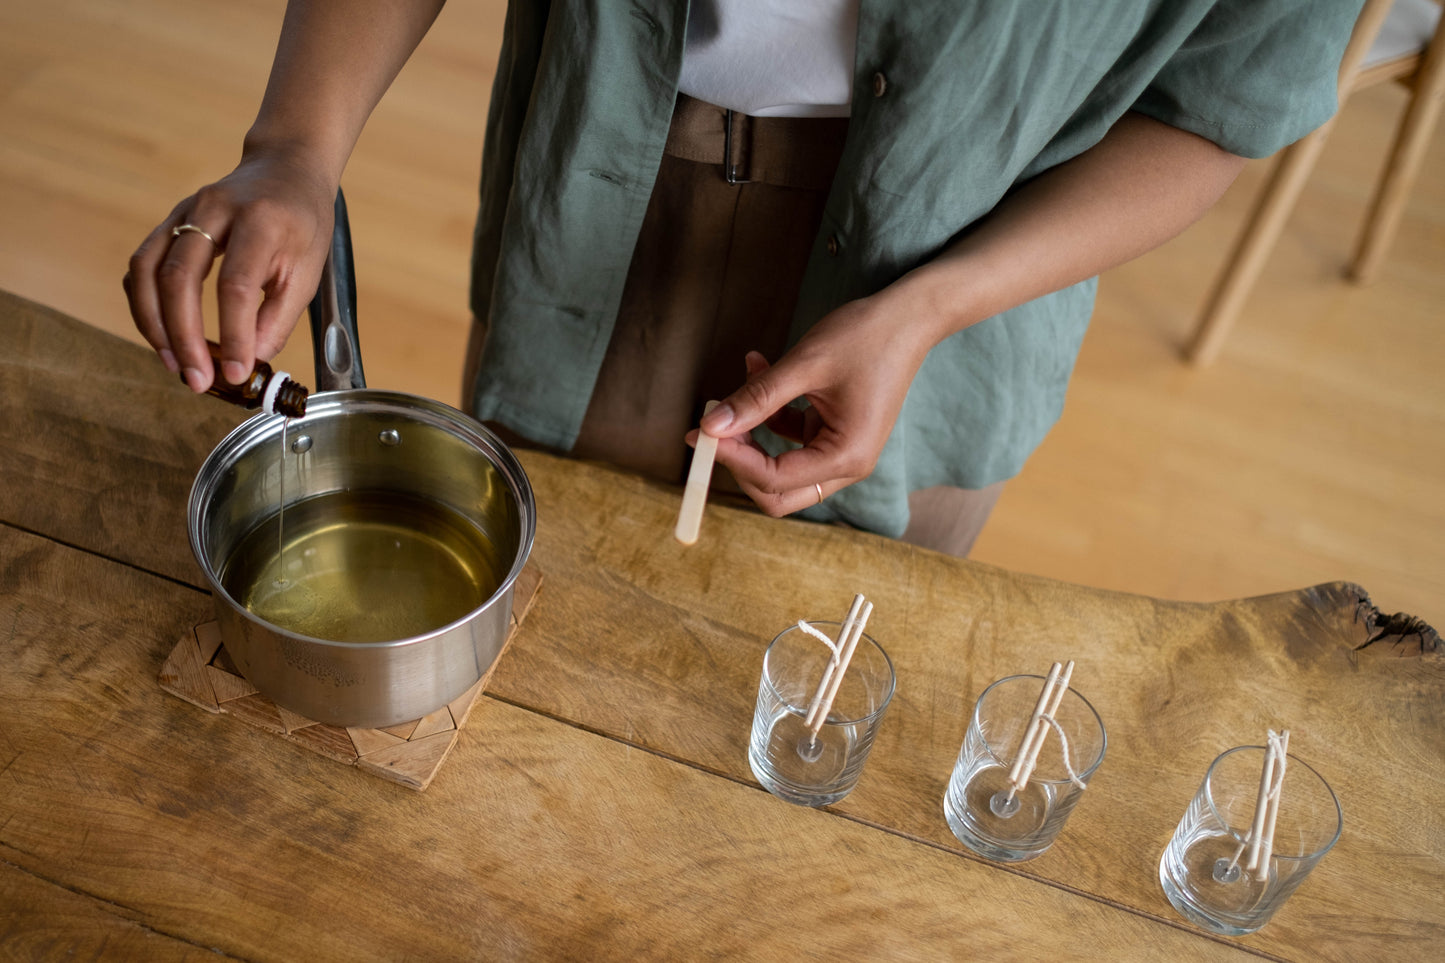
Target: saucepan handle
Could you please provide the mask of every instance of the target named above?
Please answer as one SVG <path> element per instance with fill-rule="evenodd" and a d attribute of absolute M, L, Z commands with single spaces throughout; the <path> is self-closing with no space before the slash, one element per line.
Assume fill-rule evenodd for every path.
<path fill-rule="evenodd" d="M 348 217 L 343 193 L 339 188 L 335 200 L 335 219 L 330 249 L 316 293 L 309 307 L 309 313 L 317 387 L 320 391 L 365 387 L 356 319 L 356 284 Z"/>

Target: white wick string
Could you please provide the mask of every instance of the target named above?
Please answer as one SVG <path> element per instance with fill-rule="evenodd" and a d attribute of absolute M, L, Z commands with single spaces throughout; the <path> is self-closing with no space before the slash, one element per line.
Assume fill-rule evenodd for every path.
<path fill-rule="evenodd" d="M 798 629 L 822 642 L 829 647 L 833 654 L 831 664 L 835 665 L 841 654 L 841 646 L 806 621 L 800 619 L 797 624 Z M 848 626 L 844 625 L 844 631 L 840 634 L 840 638 L 845 634 Z"/>
<path fill-rule="evenodd" d="M 1039 717 L 1051 726 L 1057 733 L 1061 742 L 1061 748 L 1064 765 L 1068 773 L 1070 782 L 1081 790 L 1087 789 L 1087 785 L 1081 780 L 1072 766 L 1069 758 L 1070 754 L 1068 740 L 1060 724 L 1050 715 L 1043 715 Z"/>

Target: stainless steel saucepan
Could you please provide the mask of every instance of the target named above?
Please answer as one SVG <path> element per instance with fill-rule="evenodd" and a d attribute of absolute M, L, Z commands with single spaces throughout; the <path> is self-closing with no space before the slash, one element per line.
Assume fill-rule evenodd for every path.
<path fill-rule="evenodd" d="M 231 432 L 204 461 L 192 488 L 187 512 L 190 544 L 211 588 L 224 645 L 242 674 L 272 701 L 307 718 L 337 726 L 381 727 L 419 718 L 461 696 L 487 672 L 500 653 L 509 629 L 513 586 L 528 559 L 535 532 L 535 498 L 523 469 L 506 445 L 474 419 L 444 404 L 417 396 L 365 388 L 356 333 L 354 276 L 344 199 L 338 194 L 332 250 L 310 316 L 319 393 L 310 398 L 305 417 L 287 422 L 279 415 L 257 415 Z M 495 592 L 443 624 L 410 629 L 405 637 L 390 637 L 387 625 L 415 625 L 422 596 L 448 593 L 426 570 L 398 570 L 382 575 L 384 592 L 360 595 L 343 615 L 375 636 L 365 641 L 338 641 L 304 620 L 263 618 L 244 603 L 247 592 L 228 576 L 240 559 L 273 536 L 284 492 L 285 517 L 305 519 L 323 535 L 330 526 L 371 526 L 386 535 L 418 515 L 397 506 L 429 506 L 450 520 L 448 538 L 468 543 L 466 557 L 493 560 Z M 296 546 L 290 564 L 311 563 L 339 568 L 359 561 L 338 550 L 305 560 L 306 547 Z M 352 507 L 328 521 L 322 508 L 340 499 Z"/>

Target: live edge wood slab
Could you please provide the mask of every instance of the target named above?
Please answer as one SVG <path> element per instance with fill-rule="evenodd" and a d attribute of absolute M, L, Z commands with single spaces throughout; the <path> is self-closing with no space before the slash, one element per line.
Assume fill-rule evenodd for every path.
<path fill-rule="evenodd" d="M 1402 634 L 1383 620 L 1361 588 L 1340 582 L 1254 599 L 1195 605 L 1096 591 L 954 560 L 869 535 L 709 506 L 696 546 L 672 539 L 678 492 L 602 468 L 522 452 L 540 510 L 534 558 L 547 583 L 426 793 L 412 792 L 170 697 L 154 683 L 177 638 L 209 618 L 211 603 L 185 543 L 184 498 L 201 460 L 239 418 L 227 405 L 191 396 L 145 351 L 17 298 L 0 298 L 0 632 L 0 945 L 22 957 L 337 959 L 1003 958 L 1433 960 L 1445 939 L 1439 895 L 1445 882 L 1445 661 L 1433 632 Z M 1187 925 L 1162 897 L 1157 858 L 1211 759 L 1229 746 L 1258 742 L 1267 727 L 1292 729 L 1291 749 L 1328 779 L 1344 805 L 1344 836 L 1272 922 L 1250 938 L 1216 938 Z M 1073 683 L 1097 707 L 1109 731 L 1109 753 L 1057 844 L 1038 860 L 1006 868 L 975 857 L 952 839 L 941 814 L 942 794 L 974 700 L 998 676 L 1045 669 L 1054 658 L 1077 661 Z M 800 617 L 839 618 L 856 590 L 876 603 L 869 629 L 894 659 L 899 687 L 857 791 L 826 811 L 793 808 L 759 790 L 746 765 L 746 742 L 763 650 L 774 633 Z"/>

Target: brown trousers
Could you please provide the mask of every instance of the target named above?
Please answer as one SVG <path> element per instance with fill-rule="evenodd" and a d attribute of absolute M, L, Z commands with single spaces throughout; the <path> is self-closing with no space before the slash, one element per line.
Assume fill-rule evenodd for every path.
<path fill-rule="evenodd" d="M 682 437 L 697 424 L 705 401 L 729 395 L 745 381 L 744 355 L 755 349 L 774 363 L 781 357 L 801 281 L 846 136 L 847 119 L 749 118 L 726 111 L 680 95 L 662 163 L 633 255 L 618 317 L 572 456 L 603 461 L 667 482 L 682 482 L 691 454 Z M 999 495 L 1002 483 L 977 491 L 938 486 L 910 496 L 911 521 L 903 540 L 956 555 L 966 555 Z M 467 398 L 485 327 L 474 322 L 468 350 Z M 723 470 L 714 485 L 737 491 Z M 509 444 L 528 444 L 512 432 L 500 431 Z"/>

